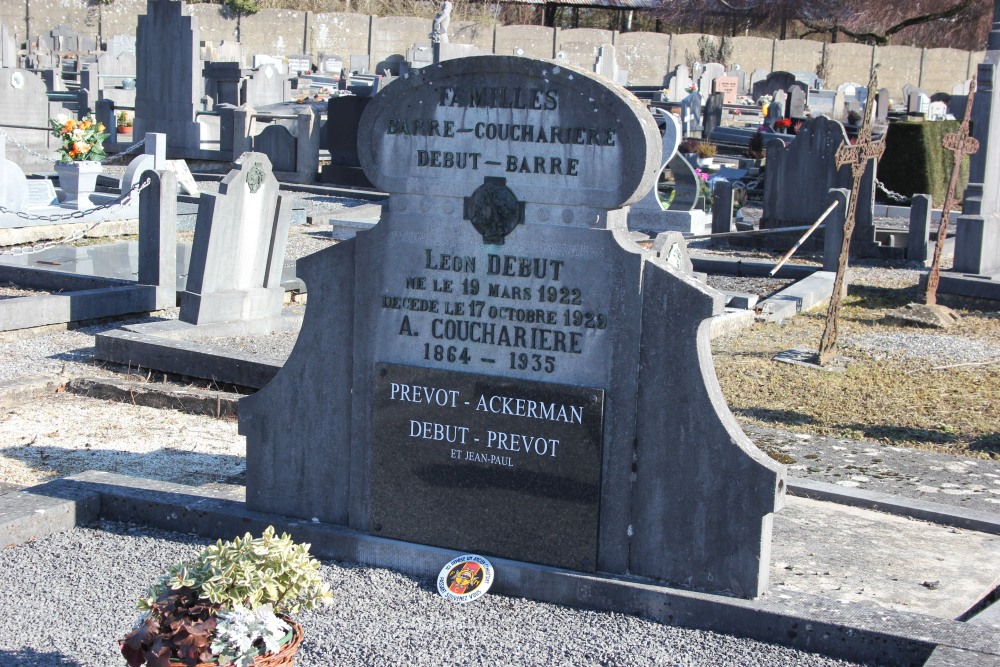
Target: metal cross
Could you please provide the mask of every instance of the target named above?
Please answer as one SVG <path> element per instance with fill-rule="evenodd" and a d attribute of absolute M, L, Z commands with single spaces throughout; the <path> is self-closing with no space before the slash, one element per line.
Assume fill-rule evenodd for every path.
<path fill-rule="evenodd" d="M 872 141 L 872 113 L 877 87 L 877 69 L 872 69 L 862 126 L 854 145 L 844 143 L 838 150 L 835 157 L 837 169 L 847 165 L 851 166 L 853 181 L 851 196 L 845 218 L 842 243 L 837 270 L 826 321 L 819 348 L 818 362 L 822 365 L 826 365 L 831 361 L 836 345 L 839 316 L 845 285 L 851 241 L 856 222 L 856 211 L 861 182 L 869 161 L 880 159 L 885 149 L 884 140 Z"/>
<path fill-rule="evenodd" d="M 953 167 L 946 197 L 942 206 L 942 211 L 932 263 L 926 286 L 925 301 L 926 305 L 935 305 L 937 289 L 939 284 L 942 252 L 946 239 L 949 214 L 956 201 L 956 191 L 964 156 L 975 154 L 979 149 L 979 141 L 969 135 L 969 126 L 977 82 L 975 76 L 971 82 L 965 113 L 959 131 L 945 135 L 942 141 L 944 148 L 953 153 Z"/>

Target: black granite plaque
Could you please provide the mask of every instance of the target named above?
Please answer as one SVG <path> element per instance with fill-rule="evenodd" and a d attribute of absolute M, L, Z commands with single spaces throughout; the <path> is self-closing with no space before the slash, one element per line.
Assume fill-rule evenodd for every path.
<path fill-rule="evenodd" d="M 604 390 L 390 364 L 376 364 L 372 461 L 372 525 L 375 534 L 419 543 L 584 571 L 596 570 Z"/>

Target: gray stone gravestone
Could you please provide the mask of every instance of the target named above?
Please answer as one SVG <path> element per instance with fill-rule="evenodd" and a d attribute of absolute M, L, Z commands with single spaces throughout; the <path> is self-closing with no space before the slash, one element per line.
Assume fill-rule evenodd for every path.
<path fill-rule="evenodd" d="M 351 73 L 364 74 L 368 73 L 370 66 L 370 56 L 363 54 L 350 55 L 349 62 L 349 68 Z"/>
<path fill-rule="evenodd" d="M 721 311 L 723 297 L 628 242 L 623 209 L 653 187 L 661 143 L 652 118 L 639 101 L 578 70 L 526 58 L 487 56 L 433 64 L 390 85 L 367 106 L 357 140 L 369 179 L 390 197 L 377 226 L 297 263 L 310 291 L 309 311 L 292 354 L 272 383 L 240 403 L 240 431 L 247 436 L 247 503 L 250 508 L 336 524 L 386 538 L 618 576 L 629 575 L 744 596 L 758 596 L 766 585 L 771 513 L 781 505 L 783 469 L 750 444 L 722 403 L 711 366 L 706 318 Z"/>
<path fill-rule="evenodd" d="M 701 75 L 699 78 L 699 91 L 705 99 L 714 92 L 713 83 L 718 77 L 725 75 L 725 67 L 718 63 L 707 63 L 703 66 Z"/>
<path fill-rule="evenodd" d="M 6 142 L 0 139 L 0 205 L 13 212 L 24 211 L 30 204 L 30 195 L 28 182 L 21 168 L 11 160 L 6 159 Z"/>
<path fill-rule="evenodd" d="M 111 57 L 117 59 L 122 53 L 129 53 L 134 57 L 136 53 L 136 40 L 135 36 L 123 34 L 114 34 L 107 42 L 106 51 Z"/>
<path fill-rule="evenodd" d="M 160 133 L 147 133 L 145 137 L 144 152 L 131 160 L 123 176 L 121 184 L 121 191 L 126 192 L 142 179 L 143 175 L 150 171 L 161 171 L 167 169 L 166 148 L 166 136 Z"/>
<path fill-rule="evenodd" d="M 930 236 L 932 205 L 931 196 L 923 194 L 915 194 L 911 199 L 909 222 L 907 240 L 907 259 L 912 261 L 925 262 L 929 255 L 928 249 Z"/>
<path fill-rule="evenodd" d="M 43 155 L 51 154 L 55 160 L 55 153 L 48 149 L 49 132 L 42 130 L 34 130 L 26 128 L 48 128 L 49 104 L 45 85 L 41 78 L 27 69 L 13 68 L 0 68 L 0 126 L 0 130 L 15 141 L 33 151 Z M 7 158 L 17 164 L 26 171 L 51 170 L 51 161 L 42 160 L 31 153 L 19 149 L 7 152 Z"/>
<path fill-rule="evenodd" d="M 837 148 L 849 141 L 841 123 L 822 117 L 807 119 L 787 148 L 775 140 L 767 144 L 767 170 L 761 227 L 770 228 L 812 225 L 828 204 L 828 192 L 832 189 L 851 189 L 852 179 L 849 164 L 837 169 L 835 159 Z M 874 169 L 870 163 L 862 179 L 856 214 L 856 227 L 852 240 L 852 249 L 867 255 L 875 241 L 873 214 L 874 190 Z"/>
<path fill-rule="evenodd" d="M 992 29 L 989 34 L 986 58 L 977 67 L 977 89 L 974 99 L 971 122 L 972 135 L 979 143 L 979 150 L 970 157 L 969 180 L 964 194 L 962 214 L 957 221 L 953 272 L 982 276 L 1000 274 L 1000 149 L 1000 79 L 997 74 L 1000 61 L 1000 5 L 995 5 Z"/>
<path fill-rule="evenodd" d="M 11 68 L 19 66 L 17 43 L 13 33 L 4 25 L 0 22 L 0 67 Z"/>
<path fill-rule="evenodd" d="M 710 137 L 712 132 L 721 125 L 723 109 L 724 97 L 723 93 L 719 92 L 717 93 L 712 93 L 707 99 L 704 107 L 703 114 L 704 119 L 702 131 L 702 136 L 707 138 Z"/>
<path fill-rule="evenodd" d="M 781 71 L 771 72 L 764 80 L 755 83 L 752 88 L 752 94 L 755 100 L 764 95 L 774 95 L 778 90 L 787 92 L 793 86 L 804 87 L 791 72 Z"/>
<path fill-rule="evenodd" d="M 787 117 L 794 119 L 803 119 L 806 117 L 807 93 L 800 88 L 796 87 L 792 87 L 788 92 L 787 109 Z"/>
<path fill-rule="evenodd" d="M 765 81 L 770 74 L 770 71 L 762 68 L 758 68 L 751 72 L 747 83 L 748 89 L 755 100 L 760 97 L 753 92 L 756 85 L 760 82 Z"/>
<path fill-rule="evenodd" d="M 182 294 L 179 320 L 193 324 L 272 318 L 280 315 L 284 293 L 280 281 L 292 203 L 278 193 L 278 183 L 273 175 L 267 155 L 245 152 L 222 182 L 217 195 L 201 193 L 186 287 Z"/>
<path fill-rule="evenodd" d="M 787 104 L 787 94 L 782 90 L 778 90 L 773 93 L 772 101 L 768 106 L 767 113 L 765 119 L 765 123 L 773 129 L 778 121 L 785 117 L 785 112 Z"/>
<path fill-rule="evenodd" d="M 695 132 L 700 132 L 702 129 L 702 99 L 700 93 L 696 90 L 687 95 L 681 102 L 681 124 L 683 136 L 688 136 Z"/>
<path fill-rule="evenodd" d="M 166 134 L 171 149 L 186 157 L 200 148 L 200 128 L 194 112 L 199 109 L 202 96 L 202 63 L 199 56 L 199 28 L 197 18 L 188 15 L 184 1 L 148 0 L 146 14 L 137 18 L 136 95 L 134 133 L 139 136 L 154 132 Z"/>
<path fill-rule="evenodd" d="M 627 84 L 628 76 L 628 70 L 623 70 L 619 68 L 616 57 L 616 50 L 614 46 L 610 44 L 602 44 L 598 49 L 597 57 L 594 67 L 594 72 L 602 76 L 613 82 L 623 86 Z"/>
<path fill-rule="evenodd" d="M 734 65 L 733 68 L 727 71 L 725 76 L 727 77 L 736 79 L 737 85 L 737 96 L 747 95 L 748 89 L 749 74 L 744 70 L 740 69 L 738 65 Z"/>
<path fill-rule="evenodd" d="M 888 120 L 889 105 L 890 95 L 888 89 L 884 88 L 880 88 L 877 94 L 876 117 L 876 122 L 884 125 Z"/>
<path fill-rule="evenodd" d="M 687 90 L 691 85 L 691 79 L 688 67 L 685 65 L 678 65 L 675 69 L 668 83 L 669 97 L 669 101 L 676 102 L 680 102 L 689 94 Z"/>

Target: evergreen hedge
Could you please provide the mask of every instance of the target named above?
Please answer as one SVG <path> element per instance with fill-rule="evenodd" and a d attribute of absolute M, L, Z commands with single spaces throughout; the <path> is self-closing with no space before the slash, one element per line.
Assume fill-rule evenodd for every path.
<path fill-rule="evenodd" d="M 886 150 L 878 164 L 877 177 L 888 189 L 909 197 L 915 194 L 930 194 L 936 207 L 941 207 L 946 195 L 953 165 L 953 154 L 942 146 L 943 136 L 960 130 L 960 121 L 936 121 L 932 122 L 895 122 L 890 124 L 886 138 Z M 969 160 L 967 155 L 963 161 L 956 193 L 960 201 L 968 180 Z M 881 191 L 877 190 L 877 200 L 892 204 Z"/>

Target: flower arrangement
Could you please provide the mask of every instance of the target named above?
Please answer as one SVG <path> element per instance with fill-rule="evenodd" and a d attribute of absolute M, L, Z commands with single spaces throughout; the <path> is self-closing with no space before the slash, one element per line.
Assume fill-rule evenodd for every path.
<path fill-rule="evenodd" d="M 63 145 L 56 150 L 61 154 L 61 162 L 69 162 L 95 160 L 100 160 L 106 156 L 103 146 L 103 141 L 109 136 L 105 131 L 104 125 L 97 122 L 92 113 L 81 120 L 66 118 L 49 119 L 52 134 L 60 140 Z"/>
<path fill-rule="evenodd" d="M 697 152 L 700 143 L 697 139 L 689 138 L 685 138 L 680 143 L 677 150 L 682 153 L 692 154 Z"/>
<path fill-rule="evenodd" d="M 698 91 L 698 86 L 692 83 L 692 84 L 686 87 L 685 90 L 688 93 L 692 93 Z"/>
<path fill-rule="evenodd" d="M 133 118 L 125 111 L 120 111 L 116 116 L 116 127 L 132 127 L 134 123 Z"/>
<path fill-rule="evenodd" d="M 782 118 L 775 122 L 775 127 L 779 129 L 788 129 L 792 127 L 792 120 L 788 118 Z"/>
<path fill-rule="evenodd" d="M 308 554 L 309 544 L 295 544 L 287 533 L 278 537 L 270 525 L 258 539 L 247 533 L 244 537 L 208 546 L 192 560 L 174 564 L 153 585 L 136 606 L 142 612 L 134 629 L 119 641 L 119 646 L 130 667 L 147 664 L 153 667 L 167 666 L 172 659 L 190 667 L 206 662 L 243 667 L 254 665 L 257 656 L 276 653 L 296 637 L 287 615 L 328 603 L 333 599 L 329 587 L 319 576 L 319 562 Z"/>
<path fill-rule="evenodd" d="M 699 193 L 704 199 L 706 212 L 711 212 L 712 208 L 713 196 L 712 189 L 709 183 L 709 174 L 701 169 L 695 169 L 695 173 L 698 180 Z"/>

